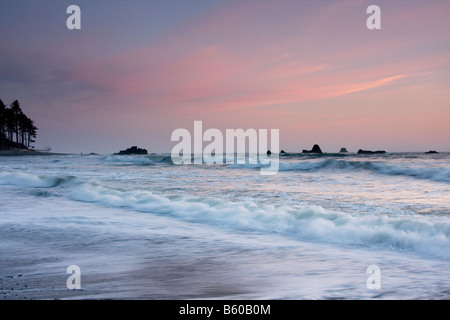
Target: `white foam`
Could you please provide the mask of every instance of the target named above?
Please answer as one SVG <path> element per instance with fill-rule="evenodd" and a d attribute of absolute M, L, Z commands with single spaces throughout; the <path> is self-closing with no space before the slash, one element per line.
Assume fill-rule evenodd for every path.
<path fill-rule="evenodd" d="M 354 170 L 366 170 L 385 175 L 397 175 L 423 179 L 427 179 L 440 182 L 450 182 L 450 168 L 422 167 L 414 167 L 394 165 L 373 161 L 349 161 L 345 160 L 325 159 L 327 160 L 315 161 L 287 162 L 281 162 L 280 164 L 279 171 L 289 171 L 293 170 L 306 171 L 315 171 L 325 169 L 345 170 L 349 171 Z"/>
<path fill-rule="evenodd" d="M 154 164 L 154 160 L 153 162 L 150 158 L 143 156 L 131 156 L 121 155 L 119 156 L 110 156 L 103 158 L 104 161 L 113 163 L 126 164 L 149 165 Z"/>
<path fill-rule="evenodd" d="M 63 176 L 65 177 L 56 177 L 35 175 L 21 172 L 0 172 L 0 185 L 10 185 L 24 187 L 30 187 L 34 188 L 38 187 L 45 188 L 51 188 L 71 179 L 71 177 Z"/>
<path fill-rule="evenodd" d="M 446 215 L 393 214 L 376 212 L 363 214 L 357 211 L 350 213 L 328 210 L 319 206 L 278 206 L 267 204 L 258 204 L 251 201 L 236 202 L 225 199 L 188 196 L 173 197 L 155 194 L 144 190 L 121 190 L 109 188 L 101 184 L 81 182 L 67 176 L 45 176 L 19 172 L 0 172 L 0 184 L 36 188 L 49 188 L 63 186 L 60 194 L 64 194 L 73 200 L 93 203 L 109 207 L 130 209 L 136 211 L 172 217 L 180 220 L 229 228 L 235 230 L 279 234 L 301 240 L 367 247 L 414 251 L 450 260 L 450 221 Z"/>
<path fill-rule="evenodd" d="M 352 214 L 327 210 L 318 206 L 308 206 L 303 208 L 283 207 L 277 207 L 269 205 L 258 205 L 252 202 L 233 202 L 215 199 L 179 197 L 173 199 L 146 191 L 121 191 L 103 187 L 99 185 L 84 183 L 72 189 L 69 195 L 72 200 L 92 202 L 102 205 L 116 207 L 122 207 L 138 211 L 167 216 L 191 222 L 213 225 L 245 231 L 280 234 L 301 240 L 321 242 L 355 246 L 414 251 L 450 260 L 450 222 L 445 216 L 437 216 L 403 215 L 391 216 L 383 214 Z"/>

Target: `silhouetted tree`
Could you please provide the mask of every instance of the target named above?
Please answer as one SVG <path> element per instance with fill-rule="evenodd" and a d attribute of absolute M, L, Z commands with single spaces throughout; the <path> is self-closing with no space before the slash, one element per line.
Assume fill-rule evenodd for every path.
<path fill-rule="evenodd" d="M 18 100 L 15 100 L 10 106 L 12 113 L 13 121 L 12 119 L 15 137 L 15 141 L 16 143 L 20 143 L 19 141 L 20 121 L 21 116 L 23 113 L 20 107 Z"/>
<path fill-rule="evenodd" d="M 37 136 L 37 132 L 38 128 L 34 125 L 34 121 L 27 117 L 25 123 L 25 127 L 24 131 L 25 135 L 25 141 L 23 142 L 26 147 L 29 148 L 31 143 L 35 142 L 35 140 L 34 140 Z"/>
<path fill-rule="evenodd" d="M 6 139 L 5 130 L 5 121 L 6 105 L 2 102 L 4 101 L 0 100 L 0 150 L 4 148 L 5 148 Z"/>
<path fill-rule="evenodd" d="M 19 102 L 16 100 L 11 104 L 9 109 L 0 99 L 0 149 L 5 149 L 13 147 L 16 148 L 30 148 L 31 143 L 35 142 L 34 138 L 36 138 L 38 129 L 34 124 L 33 120 L 26 116 L 21 109 Z"/>
<path fill-rule="evenodd" d="M 14 116 L 13 111 L 9 108 L 8 107 L 5 111 L 5 125 L 7 136 L 7 141 L 8 139 L 11 143 L 13 140 L 15 123 L 14 122 Z"/>

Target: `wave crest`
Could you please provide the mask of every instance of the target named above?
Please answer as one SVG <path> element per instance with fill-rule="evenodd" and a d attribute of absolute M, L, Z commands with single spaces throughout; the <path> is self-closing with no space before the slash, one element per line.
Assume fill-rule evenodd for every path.
<path fill-rule="evenodd" d="M 387 164 L 382 162 L 368 161 L 353 161 L 345 160 L 328 159 L 320 161 L 306 161 L 294 163 L 290 162 L 281 162 L 280 164 L 279 171 L 290 171 L 294 170 L 303 171 L 317 171 L 326 169 L 349 170 L 347 171 L 356 170 L 365 170 L 374 172 L 380 174 L 396 176 L 395 175 L 412 177 L 422 179 L 427 179 L 439 182 L 450 182 L 450 168 L 439 168 L 409 167 L 405 167 Z"/>
<path fill-rule="evenodd" d="M 112 163 L 120 165 L 138 165 L 144 166 L 160 164 L 172 164 L 172 160 L 170 156 L 160 155 L 139 156 L 127 155 L 111 155 L 113 156 L 108 156 L 101 159 L 105 162 Z"/>
<path fill-rule="evenodd" d="M 400 214 L 396 215 L 380 214 L 362 214 L 328 210 L 322 207 L 313 205 L 301 207 L 285 206 L 278 206 L 247 201 L 235 202 L 229 200 L 203 197 L 158 195 L 145 190 L 119 190 L 106 187 L 95 183 L 79 181 L 70 176 L 43 176 L 17 172 L 0 172 L 0 184 L 36 188 L 50 188 L 62 186 L 58 193 L 75 201 L 88 202 L 107 207 L 124 208 L 135 211 L 166 216 L 188 222 L 205 224 L 249 232 L 258 232 L 282 235 L 304 241 L 313 241 L 353 246 L 413 251 L 450 260 L 450 222 L 447 216 L 419 215 Z M 302 164 L 302 170 L 320 170 L 320 166 L 330 165 L 347 166 L 349 162 L 342 163 L 330 162 Z M 377 164 L 366 162 L 357 164 L 373 170 Z"/>
<path fill-rule="evenodd" d="M 355 246 L 414 251 L 435 256 L 441 258 L 450 259 L 450 253 L 447 249 L 450 245 L 450 221 L 444 216 L 392 216 L 381 214 L 373 214 L 362 215 L 331 211 L 319 206 L 307 206 L 302 208 L 286 207 L 278 207 L 271 205 L 263 205 L 250 202 L 232 202 L 223 200 L 177 196 L 173 197 L 159 195 L 146 191 L 121 191 L 91 184 L 84 183 L 71 190 L 69 197 L 73 200 L 94 203 L 105 206 L 125 208 L 137 211 L 167 216 L 185 221 L 225 227 L 237 230 L 278 234 L 304 241 L 314 241 Z"/>
<path fill-rule="evenodd" d="M 61 176 L 53 177 L 49 176 L 35 175 L 26 173 L 18 172 L 10 173 L 12 172 L 0 172 L 0 185 L 10 185 L 22 187 L 41 188 L 52 188 L 60 185 L 73 179 L 73 176 Z"/>

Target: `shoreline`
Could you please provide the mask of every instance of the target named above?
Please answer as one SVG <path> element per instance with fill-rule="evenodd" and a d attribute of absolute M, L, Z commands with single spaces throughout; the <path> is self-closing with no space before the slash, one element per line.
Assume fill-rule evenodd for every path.
<path fill-rule="evenodd" d="M 42 155 L 46 155 L 50 156 L 51 155 L 68 155 L 70 154 L 58 153 L 45 152 L 30 150 L 0 150 L 0 156 L 31 156 Z"/>

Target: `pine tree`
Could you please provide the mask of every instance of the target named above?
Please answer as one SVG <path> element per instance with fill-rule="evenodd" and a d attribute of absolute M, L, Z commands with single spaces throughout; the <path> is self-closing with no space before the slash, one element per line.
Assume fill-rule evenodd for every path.
<path fill-rule="evenodd" d="M 15 138 L 15 142 L 19 144 L 19 139 L 20 123 L 20 119 L 23 113 L 20 107 L 18 100 L 16 100 L 9 106 L 11 107 L 12 115 L 13 119 L 12 120 L 14 130 Z"/>
<path fill-rule="evenodd" d="M 0 100 L 0 150 L 5 148 L 6 139 L 5 132 L 5 119 L 6 105 L 2 102 L 4 101 Z"/>
<path fill-rule="evenodd" d="M 0 149 L 17 148 L 30 148 L 31 143 L 35 142 L 38 128 L 34 125 L 34 121 L 24 114 L 17 99 L 10 105 L 9 109 L 0 99 Z"/>

